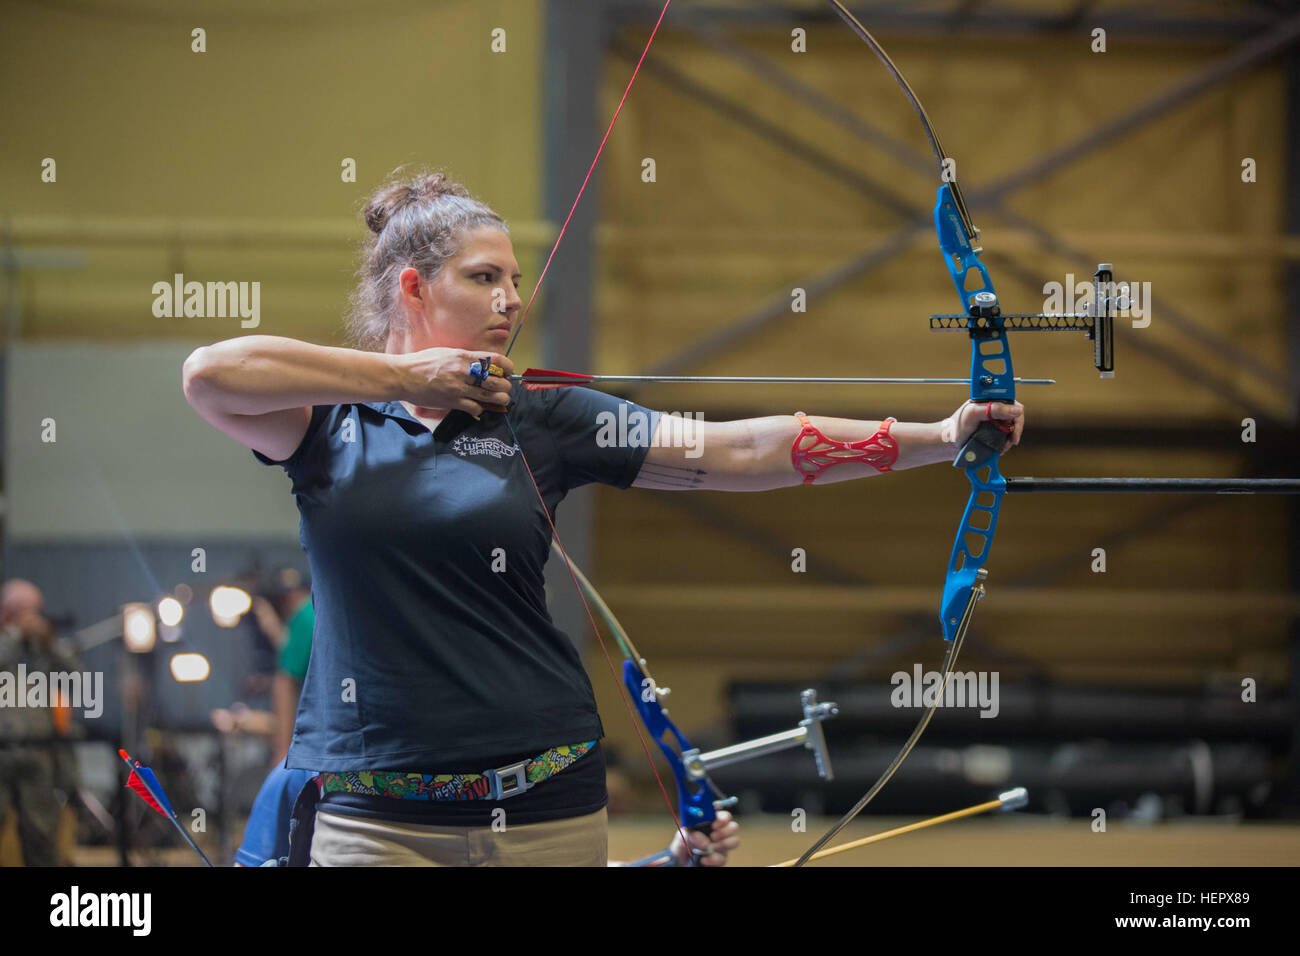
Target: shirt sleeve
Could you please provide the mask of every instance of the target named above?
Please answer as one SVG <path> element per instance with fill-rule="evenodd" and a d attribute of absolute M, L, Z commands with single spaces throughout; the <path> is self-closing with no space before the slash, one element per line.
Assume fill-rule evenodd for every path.
<path fill-rule="evenodd" d="M 271 459 L 256 450 L 252 450 L 255 459 L 264 465 L 280 465 L 288 472 L 296 465 L 313 442 L 329 412 L 335 406 L 314 405 L 308 427 L 299 445 L 289 457 L 281 461 Z"/>
<path fill-rule="evenodd" d="M 546 425 L 563 468 L 564 487 L 570 489 L 594 482 L 627 489 L 635 480 L 649 449 L 662 413 L 605 393 L 580 387 L 552 390 L 553 397 L 546 418 Z"/>

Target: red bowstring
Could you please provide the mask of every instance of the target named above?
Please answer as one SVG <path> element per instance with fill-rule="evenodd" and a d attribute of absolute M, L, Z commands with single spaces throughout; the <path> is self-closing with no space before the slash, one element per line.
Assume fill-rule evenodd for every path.
<path fill-rule="evenodd" d="M 519 449 L 520 457 L 538 498 L 541 509 L 566 566 L 592 629 L 597 639 L 611 676 L 617 686 L 645 756 L 660 790 L 671 817 L 685 844 L 687 853 L 691 853 L 692 845 L 673 807 L 672 801 L 652 756 L 639 718 L 634 709 L 629 692 L 620 679 L 589 604 L 578 581 L 571 563 L 518 437 L 506 415 L 505 420 Z M 537 283 L 526 305 L 504 354 L 508 356 L 539 293 L 552 261 L 589 182 L 625 102 L 668 10 L 671 0 L 667 0 L 639 59 L 579 190 L 546 261 Z"/>
<path fill-rule="evenodd" d="M 671 3 L 671 0 L 666 0 L 660 16 L 653 29 L 604 135 L 586 175 L 545 263 L 536 285 L 520 316 L 519 321 L 504 354 L 509 355 L 532 305 L 540 291 L 548 270 L 588 184 L 621 111 Z"/>
<path fill-rule="evenodd" d="M 689 855 L 692 845 L 677 814 L 662 778 L 651 754 L 641 722 L 633 707 L 630 694 L 618 675 L 606 644 L 597 625 L 586 596 L 578 582 L 570 559 L 547 509 L 545 501 L 513 427 L 505 418 L 520 453 L 520 457 L 536 493 L 544 516 L 563 559 L 597 640 L 611 676 L 619 690 L 622 699 L 645 756 L 660 790 L 675 827 L 681 834 Z"/>

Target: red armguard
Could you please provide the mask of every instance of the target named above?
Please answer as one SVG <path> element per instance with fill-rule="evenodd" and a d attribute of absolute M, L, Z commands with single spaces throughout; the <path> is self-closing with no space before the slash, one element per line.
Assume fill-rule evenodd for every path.
<path fill-rule="evenodd" d="M 884 420 L 875 434 L 869 439 L 851 443 L 829 439 L 813 425 L 803 412 L 796 412 L 796 416 L 803 426 L 792 446 L 792 462 L 795 470 L 804 476 L 803 484 L 811 484 L 828 468 L 845 462 L 866 462 L 881 472 L 889 472 L 898 455 L 898 443 L 888 433 L 895 419 L 891 417 Z"/>

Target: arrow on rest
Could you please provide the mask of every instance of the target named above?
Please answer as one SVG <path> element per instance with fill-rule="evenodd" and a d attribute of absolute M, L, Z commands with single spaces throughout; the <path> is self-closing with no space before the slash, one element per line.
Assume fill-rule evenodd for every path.
<path fill-rule="evenodd" d="M 832 385 L 970 385 L 969 379 L 955 378 L 839 377 L 712 376 L 616 375 L 596 375 L 557 370 L 529 368 L 522 373 L 510 377 L 512 381 L 522 383 L 530 390 L 614 383 L 637 384 L 660 383 L 727 384 L 807 384 Z M 1055 385 L 1054 379 L 1029 379 L 1015 378 L 1016 385 Z"/>

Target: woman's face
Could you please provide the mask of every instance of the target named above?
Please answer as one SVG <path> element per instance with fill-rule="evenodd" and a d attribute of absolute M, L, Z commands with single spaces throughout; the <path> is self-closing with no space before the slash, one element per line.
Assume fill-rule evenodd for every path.
<path fill-rule="evenodd" d="M 431 282 L 421 282 L 417 270 L 408 267 L 399 276 L 402 301 L 407 315 L 407 328 L 390 336 L 387 351 L 401 353 L 436 347 L 501 352 L 506 348 L 514 321 L 523 304 L 517 290 L 520 274 L 509 237 L 496 227 L 481 227 L 462 234 L 459 252 L 448 260 Z"/>

